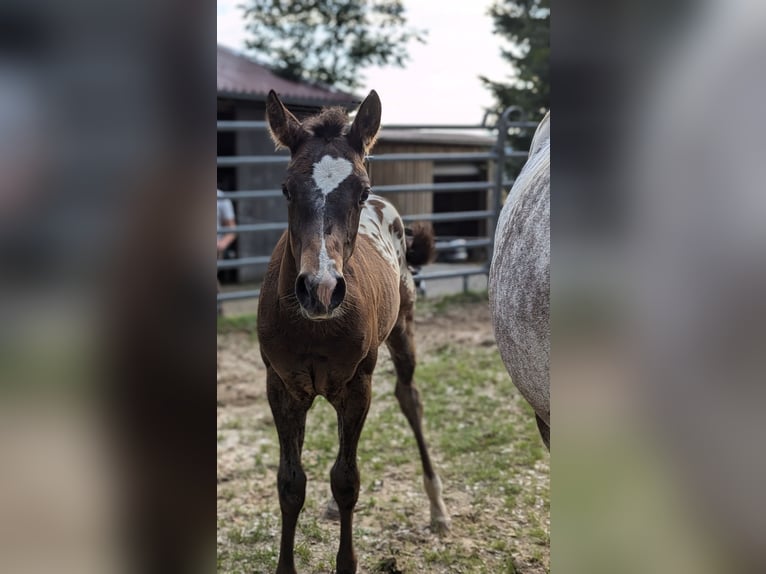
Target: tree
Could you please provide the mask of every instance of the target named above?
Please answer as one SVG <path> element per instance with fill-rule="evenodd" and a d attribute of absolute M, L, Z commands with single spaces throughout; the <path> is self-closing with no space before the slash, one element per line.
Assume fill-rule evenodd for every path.
<path fill-rule="evenodd" d="M 408 58 L 407 45 L 411 40 L 422 41 L 425 32 L 407 27 L 402 0 L 246 0 L 242 6 L 250 35 L 245 45 L 258 54 L 258 58 L 280 75 L 288 79 L 308 81 L 351 91 L 363 85 L 361 69 L 374 65 L 380 66 L 393 65 L 402 67 Z"/>
<path fill-rule="evenodd" d="M 502 50 L 502 57 L 509 61 L 514 78 L 508 83 L 491 80 L 485 77 L 480 77 L 481 81 L 493 94 L 500 111 L 510 106 L 518 106 L 522 109 L 527 120 L 539 121 L 550 107 L 550 77 L 549 73 L 550 31 L 550 9 L 549 0 L 496 0 L 489 11 L 494 21 L 494 32 L 508 39 L 512 47 Z M 518 149 L 528 149 L 533 134 L 530 132 L 510 133 L 509 139 L 512 145 Z"/>

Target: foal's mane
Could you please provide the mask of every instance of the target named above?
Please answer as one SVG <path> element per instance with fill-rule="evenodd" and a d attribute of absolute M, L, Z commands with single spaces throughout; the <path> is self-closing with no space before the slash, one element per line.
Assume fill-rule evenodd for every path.
<path fill-rule="evenodd" d="M 342 136 L 347 134 L 349 126 L 349 119 L 348 114 L 342 107 L 332 107 L 328 108 L 324 108 L 318 115 L 307 118 L 302 124 L 305 129 L 311 133 L 314 137 L 323 138 L 327 140 Z"/>

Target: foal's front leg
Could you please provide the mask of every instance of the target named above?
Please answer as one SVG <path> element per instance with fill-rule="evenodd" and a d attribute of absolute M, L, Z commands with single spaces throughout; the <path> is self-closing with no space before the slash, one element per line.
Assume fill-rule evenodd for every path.
<path fill-rule="evenodd" d="M 289 393 L 284 383 L 270 367 L 267 376 L 267 389 L 269 402 L 279 437 L 280 447 L 280 461 L 277 482 L 282 521 L 282 526 L 277 574 L 296 574 L 294 559 L 294 543 L 297 520 L 305 499 L 306 477 L 301 464 L 301 456 L 304 437 L 307 412 L 314 398 L 297 399 Z"/>
<path fill-rule="evenodd" d="M 353 513 L 358 497 L 360 485 L 360 479 L 357 463 L 357 447 L 370 404 L 371 396 L 371 372 L 364 374 L 357 372 L 356 376 L 350 381 L 345 389 L 331 400 L 338 416 L 339 438 L 340 442 L 338 456 L 331 472 L 331 482 L 332 492 L 340 513 L 340 541 L 336 561 L 336 574 L 355 574 L 357 570 L 357 561 L 353 546 L 352 529 Z"/>

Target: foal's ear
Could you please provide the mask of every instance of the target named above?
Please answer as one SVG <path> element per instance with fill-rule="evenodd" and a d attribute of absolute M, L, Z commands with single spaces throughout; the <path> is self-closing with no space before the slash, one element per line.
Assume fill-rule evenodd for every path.
<path fill-rule="evenodd" d="M 382 109 L 380 99 L 375 90 L 372 90 L 360 106 L 354 121 L 347 136 L 350 144 L 361 153 L 365 154 L 369 152 L 375 142 L 380 127 L 381 115 Z"/>
<path fill-rule="evenodd" d="M 274 90 L 270 90 L 267 99 L 266 111 L 271 135 L 278 148 L 288 148 L 291 152 L 295 151 L 308 135 L 297 118 L 286 108 Z"/>

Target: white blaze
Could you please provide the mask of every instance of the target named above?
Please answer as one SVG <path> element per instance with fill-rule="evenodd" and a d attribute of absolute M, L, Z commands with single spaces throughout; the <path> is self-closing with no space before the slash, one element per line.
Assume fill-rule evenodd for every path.
<path fill-rule="evenodd" d="M 314 164 L 312 176 L 316 186 L 323 193 L 319 207 L 322 223 L 321 232 L 321 247 L 319 255 L 319 259 L 318 272 L 320 277 L 330 270 L 334 263 L 327 253 L 324 231 L 324 201 L 327 195 L 336 190 L 341 183 L 350 175 L 353 169 L 352 163 L 344 158 L 334 158 L 328 155 L 324 155 L 320 161 Z"/>

